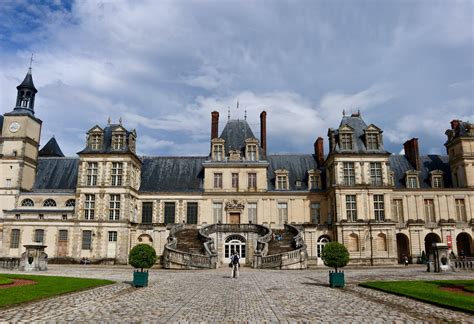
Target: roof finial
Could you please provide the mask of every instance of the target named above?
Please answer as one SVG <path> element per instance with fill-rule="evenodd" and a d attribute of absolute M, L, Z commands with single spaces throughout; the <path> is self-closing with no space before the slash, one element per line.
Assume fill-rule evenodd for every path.
<path fill-rule="evenodd" d="M 228 106 L 228 122 L 230 119 L 230 106 Z"/>
<path fill-rule="evenodd" d="M 111 118 L 109 115 L 108 120 L 108 125 L 112 124 L 111 123 Z"/>
<path fill-rule="evenodd" d="M 343 116 L 347 115 L 346 114 L 345 109 L 343 109 Z"/>
<path fill-rule="evenodd" d="M 236 109 L 240 108 L 239 107 L 239 99 L 237 100 Z"/>
<path fill-rule="evenodd" d="M 29 73 L 31 73 L 32 66 L 33 58 L 34 53 L 31 54 L 29 69 Z"/>
<path fill-rule="evenodd" d="M 244 118 L 246 121 L 247 117 L 247 111 L 245 108 Z"/>
<path fill-rule="evenodd" d="M 121 126 L 122 122 L 122 117 L 120 117 L 119 119 L 119 123 Z"/>

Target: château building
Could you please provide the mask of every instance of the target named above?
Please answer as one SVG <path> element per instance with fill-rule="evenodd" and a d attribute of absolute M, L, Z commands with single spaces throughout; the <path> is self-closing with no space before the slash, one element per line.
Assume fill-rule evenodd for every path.
<path fill-rule="evenodd" d="M 219 134 L 219 112 L 211 112 L 210 151 L 200 156 L 137 156 L 137 132 L 120 123 L 94 126 L 86 132 L 84 146 L 74 157 L 65 157 L 54 137 L 40 149 L 42 120 L 40 111 L 35 112 L 35 97 L 37 93 L 30 69 L 24 80 L 17 88 L 17 100 L 14 109 L 0 116 L 0 257 L 18 258 L 24 251 L 23 244 L 44 244 L 50 260 L 81 260 L 126 262 L 131 248 L 138 243 L 151 244 L 168 262 L 181 250 L 181 261 L 192 255 L 216 255 L 216 265 L 224 262 L 231 250 L 237 249 L 247 264 L 251 264 L 257 255 L 271 255 L 271 251 L 281 252 L 284 245 L 278 247 L 274 235 L 259 239 L 263 235 L 273 233 L 293 234 L 293 248 L 301 252 L 295 257 L 319 264 L 322 249 L 328 241 L 339 241 L 349 249 L 351 264 L 397 264 L 405 254 L 414 263 L 436 242 L 452 243 L 452 252 L 469 256 L 474 252 L 472 239 L 474 230 L 474 124 L 453 120 L 447 132 L 446 155 L 420 155 L 416 137 L 404 143 L 404 155 L 392 154 L 384 149 L 383 131 L 374 124 L 367 124 L 359 113 L 343 117 L 339 126 L 328 130 L 329 152 L 325 156 L 323 139 L 319 136 L 314 143 L 314 150 L 305 154 L 272 154 L 267 151 L 266 112 L 261 112 L 259 139 L 245 120 L 228 120 Z"/>

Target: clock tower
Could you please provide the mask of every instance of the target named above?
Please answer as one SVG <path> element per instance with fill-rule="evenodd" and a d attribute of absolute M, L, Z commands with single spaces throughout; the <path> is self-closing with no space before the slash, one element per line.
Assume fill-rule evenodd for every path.
<path fill-rule="evenodd" d="M 0 117 L 0 202 L 7 203 L 2 199 L 21 190 L 27 191 L 32 189 L 35 178 L 42 121 L 35 116 L 34 106 L 37 90 L 34 85 L 30 67 L 22 83 L 17 88 L 17 95 L 16 104 L 13 111 L 7 113 Z M 8 208 L 7 204 L 3 206 Z"/>

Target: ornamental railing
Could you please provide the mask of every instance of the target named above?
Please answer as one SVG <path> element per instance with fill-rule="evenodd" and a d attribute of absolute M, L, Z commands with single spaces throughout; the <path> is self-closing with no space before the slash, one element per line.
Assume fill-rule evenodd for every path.
<path fill-rule="evenodd" d="M 474 269 L 474 258 L 470 257 L 471 258 L 460 259 L 456 259 L 452 261 L 450 261 L 454 264 L 454 268 L 457 270 L 464 270 L 473 271 Z"/>
<path fill-rule="evenodd" d="M 20 258 L 7 258 L 3 257 L 5 258 L 0 258 L 0 268 L 4 269 L 8 269 L 13 270 L 18 269 L 20 265 Z"/>

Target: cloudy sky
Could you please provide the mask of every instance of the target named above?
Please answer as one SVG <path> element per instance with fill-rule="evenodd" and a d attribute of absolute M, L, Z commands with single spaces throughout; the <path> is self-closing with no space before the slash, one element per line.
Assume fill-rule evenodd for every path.
<path fill-rule="evenodd" d="M 14 106 L 17 86 L 22 80 L 28 68 L 30 56 L 34 52 L 33 75 L 37 89 L 36 115 L 43 120 L 42 145 L 54 134 L 65 154 L 73 155 L 84 147 L 86 131 L 96 124 L 106 126 L 109 115 L 115 123 L 121 117 L 126 128 L 137 128 L 139 155 L 204 155 L 208 154 L 210 131 L 210 111 L 220 111 L 220 131 L 227 119 L 227 111 L 230 106 L 232 118 L 244 118 L 244 109 L 255 135 L 259 137 L 259 113 L 265 109 L 268 114 L 268 144 L 270 153 L 311 153 L 314 141 L 319 135 L 325 139 L 329 127 L 338 128 L 344 109 L 348 114 L 360 110 L 366 122 L 383 128 L 385 147 L 396 154 L 408 138 L 419 137 L 422 154 L 444 154 L 445 131 L 451 119 L 474 120 L 474 53 L 473 28 L 474 6 L 472 1 L 374 1 L 295 1 L 203 1 L 186 0 L 160 1 L 51 1 L 1 0 L 0 12 L 0 113 L 9 112 Z"/>

